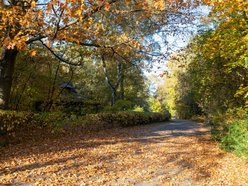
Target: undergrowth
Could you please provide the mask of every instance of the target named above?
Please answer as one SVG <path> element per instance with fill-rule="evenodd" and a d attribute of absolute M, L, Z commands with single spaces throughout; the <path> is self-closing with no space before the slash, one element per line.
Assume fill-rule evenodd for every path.
<path fill-rule="evenodd" d="M 221 116 L 215 117 L 213 124 L 212 131 L 212 135 L 214 139 L 219 141 L 220 143 L 221 148 L 227 151 L 232 152 L 241 157 L 245 157 L 248 161 L 248 115 L 247 110 L 243 108 L 238 108 L 240 109 L 236 109 L 230 110 L 225 114 Z"/>

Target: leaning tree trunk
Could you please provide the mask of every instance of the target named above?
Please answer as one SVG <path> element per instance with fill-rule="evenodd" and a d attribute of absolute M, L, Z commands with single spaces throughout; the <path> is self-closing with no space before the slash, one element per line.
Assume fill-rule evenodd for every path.
<path fill-rule="evenodd" d="M 8 109 L 9 107 L 10 95 L 12 84 L 13 75 L 14 71 L 15 62 L 18 51 L 15 49 L 8 49 L 4 48 L 3 50 L 2 48 L 2 54 L 0 62 L 0 109 Z"/>

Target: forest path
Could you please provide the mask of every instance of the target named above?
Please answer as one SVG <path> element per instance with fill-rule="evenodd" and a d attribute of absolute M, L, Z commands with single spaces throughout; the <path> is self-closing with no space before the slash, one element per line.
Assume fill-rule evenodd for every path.
<path fill-rule="evenodd" d="M 248 163 L 241 159 L 220 150 L 217 144 L 212 141 L 209 133 L 209 129 L 202 124 L 195 122 L 183 120 L 173 120 L 168 122 L 141 126 L 118 129 L 113 129 L 85 135 L 64 136 L 54 139 L 43 139 L 42 142 L 31 142 L 27 144 L 21 144 L 0 149 L 0 183 L 8 185 L 85 185 L 91 186 L 98 185 L 127 185 L 144 186 L 167 185 L 223 185 L 248 186 Z"/>

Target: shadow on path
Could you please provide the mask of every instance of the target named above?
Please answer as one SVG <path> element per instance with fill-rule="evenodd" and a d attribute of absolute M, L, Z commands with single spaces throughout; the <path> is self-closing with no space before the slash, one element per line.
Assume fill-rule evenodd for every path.
<path fill-rule="evenodd" d="M 166 175 L 170 177 L 178 175 L 186 170 L 190 169 L 196 177 L 193 179 L 205 179 L 211 177 L 211 169 L 218 166 L 218 159 L 222 158 L 224 154 L 214 148 L 211 140 L 209 137 L 209 130 L 201 124 L 195 122 L 183 120 L 174 120 L 164 123 L 159 123 L 143 126 L 108 130 L 91 134 L 84 136 L 79 135 L 50 140 L 48 139 L 42 142 L 32 143 L 29 148 L 27 144 L 23 144 L 1 149 L 0 164 L 6 161 L 11 161 L 12 158 L 19 159 L 24 159 L 35 156 L 51 156 L 48 154 L 63 154 L 59 157 L 54 159 L 37 159 L 38 162 L 31 163 L 23 165 L 13 166 L 9 164 L 3 167 L 0 166 L 0 177 L 5 175 L 10 174 L 48 167 L 58 164 L 65 167 L 53 172 L 55 173 L 64 172 L 81 167 L 85 167 L 93 165 L 98 165 L 102 163 L 110 166 L 120 160 L 118 155 L 122 154 L 124 161 L 126 157 L 132 156 L 135 160 L 139 161 L 136 168 L 141 170 L 153 165 L 155 159 L 149 157 L 149 153 L 156 157 L 156 163 L 161 158 L 160 164 L 164 166 L 154 172 L 154 179 L 160 175 Z M 100 151 L 107 146 L 109 150 L 102 152 Z M 65 163 L 69 161 L 74 162 L 69 166 Z M 117 171 L 124 172 L 120 166 Z M 93 154 L 97 149 L 100 154 Z M 71 152 L 69 156 L 66 152 Z M 211 155 L 211 160 L 208 159 Z M 163 148 L 168 150 L 163 150 Z"/>

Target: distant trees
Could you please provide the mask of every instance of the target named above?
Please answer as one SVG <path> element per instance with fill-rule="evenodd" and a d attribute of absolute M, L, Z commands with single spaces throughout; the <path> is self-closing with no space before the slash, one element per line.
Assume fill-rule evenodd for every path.
<path fill-rule="evenodd" d="M 213 115 L 217 113 L 223 113 L 231 108 L 247 106 L 248 96 L 248 49 L 247 34 L 248 26 L 247 11 L 248 1 L 206 1 L 203 2 L 213 7 L 209 16 L 210 24 L 212 29 L 199 32 L 199 34 L 193 38 L 191 42 L 186 48 L 170 57 L 168 64 L 168 71 L 165 75 L 165 83 L 158 88 L 158 99 L 165 100 L 163 104 L 176 113 L 180 117 L 185 118 L 189 118 L 194 115 L 201 114 Z"/>
<path fill-rule="evenodd" d="M 235 55 L 237 48 L 233 48 L 234 55 L 232 57 L 227 53 L 222 51 L 231 45 L 239 41 L 234 38 L 226 38 L 230 42 L 222 43 L 223 35 L 220 40 L 216 39 L 215 43 L 212 43 L 212 39 L 216 37 L 216 34 L 220 34 L 216 30 L 207 32 L 194 38 L 190 45 L 182 52 L 172 57 L 168 63 L 169 68 L 168 73 L 165 77 L 165 85 L 160 86 L 158 90 L 159 95 L 163 97 L 166 101 L 166 105 L 177 113 L 178 116 L 184 118 L 189 118 L 195 115 L 202 114 L 213 115 L 217 113 L 223 113 L 230 108 L 240 107 L 247 105 L 247 88 L 248 82 L 247 73 L 246 58 L 240 56 L 246 55 L 246 50 L 239 51 L 239 54 Z M 218 45 L 224 45 L 220 48 Z M 224 47 L 226 43 L 228 46 Z"/>
<path fill-rule="evenodd" d="M 93 56 L 84 57 L 84 62 L 79 66 L 71 66 L 67 64 L 63 64 L 57 61 L 48 51 L 38 47 L 36 47 L 37 53 L 35 56 L 31 56 L 26 52 L 21 52 L 17 58 L 15 70 L 13 77 L 13 84 L 11 94 L 10 108 L 17 110 L 27 110 L 34 109 L 34 103 L 42 103 L 43 110 L 51 110 L 53 104 L 62 101 L 68 101 L 71 99 L 69 93 L 65 98 L 62 85 L 67 84 L 74 86 L 77 92 L 77 95 L 80 101 L 91 104 L 101 104 L 101 108 L 113 104 L 113 96 L 112 91 L 109 86 L 109 82 L 114 83 L 119 80 L 119 86 L 115 87 L 115 102 L 119 100 L 129 100 L 133 105 L 144 105 L 145 101 L 148 96 L 148 91 L 143 73 L 140 66 L 124 62 L 121 63 L 122 67 L 117 67 L 121 64 L 112 60 L 114 60 L 113 58 L 106 58 L 105 63 L 106 67 L 103 66 L 101 58 L 97 59 Z M 69 57 L 72 52 L 75 58 L 79 49 L 76 50 L 73 46 L 63 55 Z M 80 57 L 74 60 L 76 61 L 81 61 Z M 107 68 L 107 75 L 104 71 L 104 68 Z"/>
<path fill-rule="evenodd" d="M 217 55 L 213 57 L 213 53 L 208 53 L 211 49 L 208 43 L 212 36 L 213 32 L 212 31 L 196 37 L 184 52 L 180 53 L 176 56 L 171 58 L 167 65 L 170 67 L 168 74 L 165 78 L 165 85 L 161 85 L 158 90 L 159 95 L 163 97 L 166 101 L 166 105 L 177 113 L 178 116 L 184 118 L 189 118 L 194 115 L 203 114 L 212 115 L 216 113 L 224 113 L 227 109 L 237 107 L 244 106 L 247 102 L 247 94 L 244 87 L 248 85 L 247 76 L 247 67 L 243 66 L 229 66 L 233 61 L 226 60 L 224 56 Z"/>

